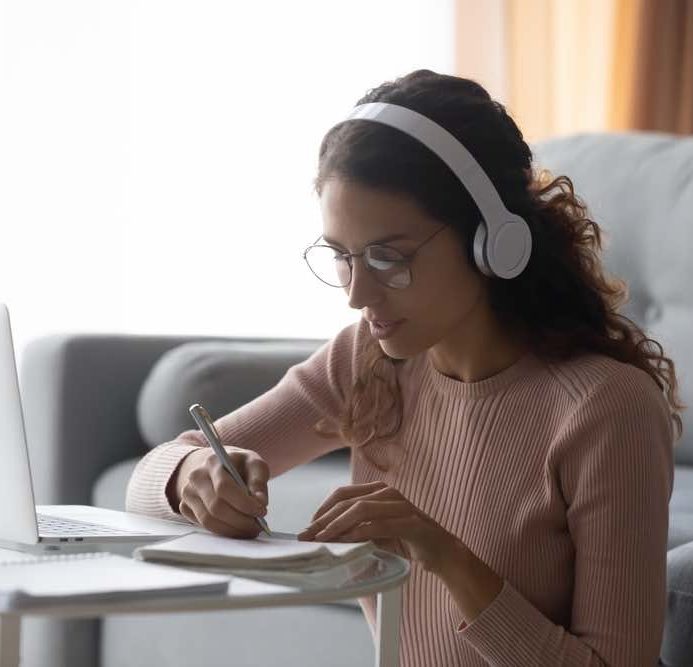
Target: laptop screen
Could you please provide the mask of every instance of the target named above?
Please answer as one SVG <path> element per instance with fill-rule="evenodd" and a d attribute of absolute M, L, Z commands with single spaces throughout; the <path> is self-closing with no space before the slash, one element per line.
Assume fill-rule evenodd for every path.
<path fill-rule="evenodd" d="M 0 467 L 0 540 L 35 545 L 38 541 L 38 534 L 35 505 L 19 386 L 8 308 L 5 304 L 0 303 L 0 449 L 2 460 Z"/>

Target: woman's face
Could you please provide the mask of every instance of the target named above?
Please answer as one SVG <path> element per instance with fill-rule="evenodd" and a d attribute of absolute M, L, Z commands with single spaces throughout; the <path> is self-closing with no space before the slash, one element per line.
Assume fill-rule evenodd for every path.
<path fill-rule="evenodd" d="M 366 320 L 403 320 L 393 331 L 391 337 L 379 340 L 383 351 L 390 357 L 404 359 L 436 346 L 463 345 L 466 338 L 478 340 L 490 321 L 482 275 L 468 264 L 462 243 L 450 227 L 444 229 L 419 249 L 410 264 L 412 279 L 410 285 L 403 289 L 395 289 L 381 284 L 363 262 L 363 258 L 353 258 L 351 283 L 345 289 L 350 307 L 360 310 Z M 411 198 L 335 178 L 325 182 L 320 199 L 323 221 L 323 236 L 326 242 L 348 252 L 361 252 L 366 245 L 377 243 L 391 235 L 403 235 L 401 239 L 383 242 L 406 255 L 441 227 L 441 223 L 431 217 Z"/>

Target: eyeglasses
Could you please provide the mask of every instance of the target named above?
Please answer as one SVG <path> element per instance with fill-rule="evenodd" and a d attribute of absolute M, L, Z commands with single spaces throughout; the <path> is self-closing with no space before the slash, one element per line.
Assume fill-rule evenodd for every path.
<path fill-rule="evenodd" d="M 373 244 L 366 246 L 361 253 L 348 253 L 329 245 L 315 243 L 304 250 L 303 257 L 310 269 L 316 277 L 327 285 L 344 288 L 350 284 L 352 277 L 352 257 L 363 257 L 366 268 L 385 286 L 396 289 L 403 289 L 410 285 L 412 279 L 410 264 L 418 250 L 447 226 L 443 225 L 423 241 L 412 251 L 406 254 L 386 245 Z"/>

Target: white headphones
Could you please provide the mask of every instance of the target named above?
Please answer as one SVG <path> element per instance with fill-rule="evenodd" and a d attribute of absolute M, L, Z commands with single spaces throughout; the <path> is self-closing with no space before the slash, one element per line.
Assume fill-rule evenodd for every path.
<path fill-rule="evenodd" d="M 345 120 L 364 119 L 382 123 L 405 132 L 426 146 L 443 160 L 466 188 L 481 212 L 483 218 L 476 230 L 474 241 L 474 256 L 477 266 L 485 275 L 509 279 L 516 277 L 525 269 L 531 255 L 532 241 L 530 229 L 523 218 L 507 210 L 490 179 L 470 152 L 448 131 L 422 114 L 401 106 L 387 103 L 367 103 L 354 108 Z"/>

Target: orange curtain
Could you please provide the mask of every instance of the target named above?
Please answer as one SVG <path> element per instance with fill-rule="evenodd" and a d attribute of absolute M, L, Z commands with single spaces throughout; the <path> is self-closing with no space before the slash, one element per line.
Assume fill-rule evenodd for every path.
<path fill-rule="evenodd" d="M 584 131 L 655 130 L 676 133 L 693 134 L 693 0 L 485 0 L 456 0 L 455 30 L 456 34 L 455 73 L 478 81 L 487 88 L 492 96 L 505 104 L 529 141 Z"/>
<path fill-rule="evenodd" d="M 612 33 L 615 0 L 456 0 L 455 9 L 456 54 L 456 74 L 474 79 L 485 86 L 491 95 L 503 103 L 521 128 L 527 141 L 534 141 L 560 134 L 603 129 L 606 122 L 606 102 L 611 66 L 610 38 Z"/>
<path fill-rule="evenodd" d="M 612 129 L 660 131 L 683 134 L 693 134 L 693 0 L 616 0 L 616 25 L 620 28 L 616 31 L 614 43 L 613 81 L 609 118 L 609 124 Z"/>

